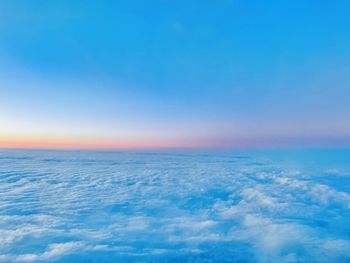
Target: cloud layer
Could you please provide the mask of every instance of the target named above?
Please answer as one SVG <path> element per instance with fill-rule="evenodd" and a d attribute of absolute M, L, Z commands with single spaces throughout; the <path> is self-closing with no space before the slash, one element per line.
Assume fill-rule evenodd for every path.
<path fill-rule="evenodd" d="M 347 186 L 350 182 L 349 165 L 320 168 L 317 164 L 313 166 L 303 166 L 303 159 L 298 167 L 250 153 L 161 153 L 25 151 L 0 151 L 0 262 L 85 262 L 89 260 L 93 262 L 170 262 L 175 260 L 186 262 L 342 262 L 350 261 L 350 195 Z"/>

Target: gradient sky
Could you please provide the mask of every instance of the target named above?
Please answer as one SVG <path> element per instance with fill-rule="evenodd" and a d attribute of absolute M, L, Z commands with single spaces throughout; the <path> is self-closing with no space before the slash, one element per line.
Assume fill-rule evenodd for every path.
<path fill-rule="evenodd" d="M 350 146 L 350 1 L 308 0 L 282 1 L 278 0 L 262 1 L 225 0 L 220 1 L 54 1 L 2 0 L 0 4 L 0 147 L 64 147 L 71 148 L 167 147 L 316 146 Z"/>

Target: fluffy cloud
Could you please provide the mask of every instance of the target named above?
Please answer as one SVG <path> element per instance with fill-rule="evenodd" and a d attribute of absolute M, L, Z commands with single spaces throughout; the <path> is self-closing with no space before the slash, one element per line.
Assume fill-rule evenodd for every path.
<path fill-rule="evenodd" d="M 344 186 L 348 181 L 347 171 L 335 168 L 329 169 L 320 174 L 311 169 L 297 169 L 286 165 L 251 156 L 238 156 L 234 154 L 174 154 L 59 152 L 2 152 L 0 166 L 0 262 L 32 262 L 65 261 L 84 262 L 90 258 L 100 262 L 138 260 L 148 261 L 177 260 L 250 262 L 302 262 L 309 261 L 330 262 L 350 260 L 349 221 L 350 195 Z"/>

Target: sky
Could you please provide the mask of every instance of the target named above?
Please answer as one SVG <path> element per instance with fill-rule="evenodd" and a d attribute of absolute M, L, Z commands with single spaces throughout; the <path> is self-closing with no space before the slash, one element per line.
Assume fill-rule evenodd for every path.
<path fill-rule="evenodd" d="M 59 148 L 110 148 L 225 147 L 328 147 L 350 146 L 350 1 L 305 0 L 285 1 L 245 1 L 233 0 L 211 1 L 140 1 L 34 1 L 2 0 L 0 4 L 0 147 Z"/>

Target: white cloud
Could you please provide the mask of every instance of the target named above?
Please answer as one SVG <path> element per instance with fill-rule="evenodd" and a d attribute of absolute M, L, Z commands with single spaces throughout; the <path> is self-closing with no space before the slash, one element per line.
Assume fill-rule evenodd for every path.
<path fill-rule="evenodd" d="M 0 262 L 17 261 L 28 262 L 60 260 L 73 254 L 82 257 L 100 253 L 111 259 L 127 257 L 161 257 L 190 255 L 195 258 L 203 256 L 215 258 L 220 254 L 234 255 L 240 261 L 257 257 L 262 262 L 270 260 L 277 262 L 309 261 L 322 253 L 321 262 L 336 262 L 350 257 L 349 239 L 346 235 L 348 229 L 350 201 L 349 193 L 319 180 L 310 172 L 306 173 L 301 169 L 290 168 L 251 158 L 236 158 L 230 155 L 196 154 L 173 154 L 61 152 L 24 152 L 20 154 L 0 151 L 0 196 L 1 203 L 0 228 Z M 17 158 L 30 155 L 31 159 Z M 330 179 L 336 177 L 329 173 Z"/>

